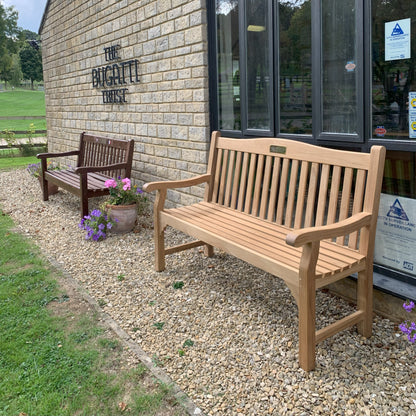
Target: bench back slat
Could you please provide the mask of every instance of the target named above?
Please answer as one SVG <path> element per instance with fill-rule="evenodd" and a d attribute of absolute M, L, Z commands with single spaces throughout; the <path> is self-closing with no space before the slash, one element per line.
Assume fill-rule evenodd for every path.
<path fill-rule="evenodd" d="M 273 139 L 267 138 L 239 140 L 217 136 L 215 153 L 211 157 L 215 162 L 212 168 L 215 172 L 212 186 L 206 194 L 206 199 L 224 206 L 291 228 L 299 228 L 329 224 L 345 219 L 352 215 L 364 211 L 373 213 L 378 202 L 371 187 L 375 185 L 377 165 L 372 172 L 371 154 L 366 153 L 348 152 L 322 148 L 284 139 Z M 358 249 L 361 236 L 357 232 L 345 237 L 337 238 L 336 243 Z"/>
<path fill-rule="evenodd" d="M 82 133 L 80 137 L 80 153 L 77 164 L 77 167 L 86 167 L 105 166 L 115 164 L 125 163 L 127 167 L 126 169 L 120 169 L 103 172 L 103 174 L 116 178 L 117 177 L 129 177 L 131 173 L 131 165 L 133 153 L 133 141 L 129 140 L 123 140 L 111 139 Z"/>

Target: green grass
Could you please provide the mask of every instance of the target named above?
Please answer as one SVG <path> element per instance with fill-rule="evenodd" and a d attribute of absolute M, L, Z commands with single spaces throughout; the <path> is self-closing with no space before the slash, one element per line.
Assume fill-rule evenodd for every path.
<path fill-rule="evenodd" d="M 14 120 L 16 119 L 0 120 L 0 133 L 6 129 L 14 131 L 27 131 L 31 123 L 35 124 L 34 125 L 36 130 L 46 130 L 46 119 L 20 119 Z M 0 96 L 0 102 L 1 100 L 1 94 Z M 0 136 L 1 139 L 1 133 Z"/>
<path fill-rule="evenodd" d="M 43 91 L 14 90 L 12 91 L 5 91 L 0 93 L 0 114 L 2 117 L 11 116 L 46 116 L 45 103 L 45 95 Z"/>
<path fill-rule="evenodd" d="M 116 338 L 110 336 L 99 323 L 96 314 L 80 310 L 77 302 L 67 311 L 69 297 L 59 289 L 55 274 L 41 258 L 37 248 L 29 243 L 23 236 L 12 231 L 13 224 L 10 218 L 0 211 L 0 410 L 0 416 L 24 414 L 50 416 L 84 416 L 151 415 L 157 413 L 168 415 L 185 415 L 186 413 L 172 397 L 170 388 L 164 384 L 160 385 L 149 380 L 148 371 L 142 364 L 130 370 L 120 368 L 123 347 Z"/>
<path fill-rule="evenodd" d="M 0 149 L 0 171 L 27 167 L 30 163 L 31 164 L 39 163 L 39 159 L 34 156 L 21 156 L 21 150 L 16 148 L 7 148 L 5 149 Z M 37 146 L 30 149 L 34 154 L 41 153 L 46 151 L 44 147 L 37 147 Z"/>
<path fill-rule="evenodd" d="M 0 158 L 0 171 L 3 170 L 7 170 L 20 168 L 25 167 L 30 164 L 38 163 L 40 161 L 34 156 L 30 157 L 20 157 L 4 158 Z"/>

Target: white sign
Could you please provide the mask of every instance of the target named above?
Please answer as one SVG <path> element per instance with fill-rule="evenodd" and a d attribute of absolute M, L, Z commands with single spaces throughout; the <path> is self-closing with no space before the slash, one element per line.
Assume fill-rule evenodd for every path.
<path fill-rule="evenodd" d="M 410 44 L 411 36 L 411 20 L 410 18 L 404 19 L 385 23 L 385 61 L 404 59 L 409 59 L 411 56 L 411 49 Z"/>
<path fill-rule="evenodd" d="M 406 272 L 416 276 L 416 200 L 393 195 L 381 194 L 379 213 L 378 218 L 376 239 L 374 257 L 374 262 L 383 265 Z"/>

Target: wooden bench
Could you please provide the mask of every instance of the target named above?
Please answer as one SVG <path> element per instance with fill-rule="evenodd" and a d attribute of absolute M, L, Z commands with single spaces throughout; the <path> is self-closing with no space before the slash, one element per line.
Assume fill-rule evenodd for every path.
<path fill-rule="evenodd" d="M 203 245 L 207 256 L 212 256 L 214 246 L 284 280 L 297 301 L 299 316 L 299 364 L 307 372 L 315 367 L 315 345 L 328 337 L 356 324 L 360 334 L 368 338 L 372 332 L 372 283 L 374 243 L 385 154 L 385 147 L 373 146 L 370 154 L 328 149 L 294 141 L 274 138 L 240 139 L 225 138 L 213 132 L 207 174 L 184 180 L 148 183 L 143 188 L 149 192 L 157 190 L 154 206 L 155 266 L 158 272 L 165 269 L 165 255 Z M 357 311 L 322 329 L 315 329 L 315 290 L 355 273 L 358 277 L 357 294 Z M 164 205 L 168 189 L 193 186 L 206 183 L 204 201 L 188 206 L 166 209 Z M 168 225 L 198 239 L 192 242 L 165 249 L 164 230 Z"/>
<path fill-rule="evenodd" d="M 91 135 L 84 132 L 80 135 L 80 142 L 79 149 L 71 151 L 59 153 L 44 153 L 36 155 L 41 161 L 41 183 L 44 202 L 49 199 L 47 182 L 54 183 L 60 187 L 80 197 L 81 201 L 81 217 L 88 215 L 88 199 L 109 194 L 108 188 L 105 187 L 105 181 L 111 178 L 123 177 L 130 177 L 134 147 L 134 141 L 113 139 Z M 66 157 L 69 156 L 77 156 L 77 163 L 75 169 L 71 168 L 59 170 L 48 170 L 47 160 L 51 158 Z"/>

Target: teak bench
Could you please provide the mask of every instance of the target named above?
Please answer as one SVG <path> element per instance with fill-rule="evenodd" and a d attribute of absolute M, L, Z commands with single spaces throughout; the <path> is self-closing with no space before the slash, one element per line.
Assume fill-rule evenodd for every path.
<path fill-rule="evenodd" d="M 131 173 L 132 161 L 134 146 L 134 140 L 127 140 L 112 139 L 91 135 L 84 132 L 80 134 L 80 142 L 79 149 L 71 151 L 59 153 L 44 153 L 36 155 L 41 161 L 41 183 L 43 195 L 43 200 L 46 201 L 49 199 L 47 181 L 54 183 L 60 187 L 80 197 L 81 201 L 81 217 L 88 215 L 88 199 L 109 194 L 108 188 L 105 187 L 105 181 L 111 178 L 123 177 L 129 177 Z M 75 169 L 48 170 L 47 159 L 68 156 L 77 156 L 77 164 Z"/>
<path fill-rule="evenodd" d="M 225 138 L 213 132 L 207 174 L 185 180 L 147 183 L 143 188 L 149 192 L 157 190 L 154 206 L 155 267 L 158 272 L 165 268 L 165 255 L 204 244 L 207 256 L 212 256 L 214 246 L 284 280 L 297 301 L 299 316 L 299 364 L 307 372 L 315 367 L 315 344 L 357 323 L 358 329 L 365 338 L 372 335 L 372 281 L 374 244 L 385 154 L 385 147 L 373 146 L 370 154 L 328 149 L 294 141 L 273 138 L 239 139 Z M 358 275 L 358 311 L 320 330 L 315 329 L 315 298 L 317 289 L 355 273 Z M 193 205 L 166 209 L 164 203 L 169 189 L 193 186 L 206 182 L 204 201 Z M 165 249 L 164 230 L 168 225 L 198 239 L 192 242 Z"/>

